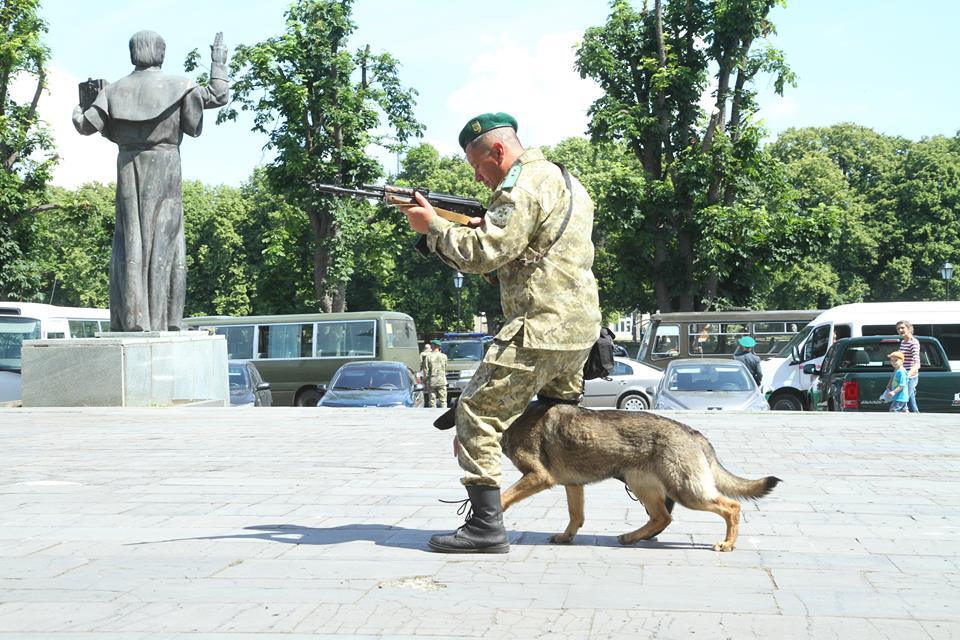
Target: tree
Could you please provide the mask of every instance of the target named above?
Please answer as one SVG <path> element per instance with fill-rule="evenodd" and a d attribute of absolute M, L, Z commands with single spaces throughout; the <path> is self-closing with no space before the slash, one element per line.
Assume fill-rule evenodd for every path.
<path fill-rule="evenodd" d="M 395 145 L 404 145 L 410 138 L 421 135 L 422 127 L 413 117 L 416 91 L 401 86 L 398 76 L 398 61 L 388 53 L 373 54 L 368 46 L 350 54 L 346 43 L 356 27 L 350 17 L 352 0 L 298 0 L 288 9 L 285 33 L 251 46 L 239 45 L 232 60 L 234 105 L 219 112 L 218 121 L 237 118 L 237 108 L 255 111 L 254 130 L 268 135 L 268 146 L 278 154 L 265 173 L 272 187 L 308 216 L 313 236 L 314 299 L 324 311 L 340 311 L 346 308 L 346 287 L 355 268 L 352 246 L 367 231 L 363 219 L 369 211 L 364 205 L 320 196 L 309 188 L 312 181 L 352 187 L 376 180 L 382 171 L 377 161 L 366 153 L 370 144 L 385 144 L 387 137 L 371 133 L 381 124 L 381 114 L 385 114 Z"/>
<path fill-rule="evenodd" d="M 804 257 L 797 277 L 809 279 L 819 272 L 828 278 L 827 268 L 836 278 L 836 295 L 819 298 L 821 306 L 863 300 L 897 300 L 942 299 L 946 291 L 938 272 L 943 262 L 960 257 L 960 137 L 936 137 L 915 142 L 882 134 L 848 122 L 826 127 L 787 130 L 767 149 L 784 164 L 799 207 L 807 212 L 830 208 L 838 212 L 839 228 Z M 793 292 L 813 289 L 794 279 Z"/>
<path fill-rule="evenodd" d="M 729 281 L 741 278 L 738 268 L 759 262 L 756 247 L 771 247 L 765 231 L 773 228 L 757 188 L 745 198 L 752 185 L 765 181 L 769 163 L 758 146 L 763 133 L 753 119 L 756 109 L 754 82 L 759 74 L 772 75 L 777 93 L 795 80 L 780 51 L 768 45 L 758 51 L 754 46 L 775 30 L 767 16 L 777 0 L 655 1 L 653 9 L 634 10 L 626 0 L 614 0 L 606 25 L 588 29 L 577 52 L 576 65 L 581 76 L 596 79 L 605 93 L 591 106 L 589 131 L 594 142 L 623 142 L 642 167 L 643 187 L 628 210 L 639 213 L 631 223 L 638 240 L 630 253 L 645 261 L 653 286 L 657 306 L 663 311 L 708 306 L 725 297 L 724 289 L 738 297 L 743 286 L 728 287 Z M 699 103 L 707 88 L 708 70 L 717 68 L 712 112 L 708 119 Z"/>
<path fill-rule="evenodd" d="M 58 207 L 37 212 L 30 226 L 31 235 L 25 259 L 39 283 L 40 301 L 66 306 L 106 308 L 109 303 L 109 269 L 112 239 L 115 222 L 115 186 L 96 183 L 87 183 L 72 191 L 60 188 L 50 189 L 51 202 Z"/>
<path fill-rule="evenodd" d="M 453 286 L 454 272 L 434 256 L 424 257 L 413 249 L 417 236 L 409 227 L 404 216 L 392 208 L 382 207 L 372 217 L 374 221 L 363 241 L 356 244 L 355 253 L 356 270 L 348 288 L 348 295 L 354 309 L 400 309 L 413 317 L 420 332 L 428 333 L 454 329 L 457 319 L 458 293 Z M 420 144 L 406 152 L 400 174 L 391 179 L 399 184 L 425 187 L 431 190 L 476 198 L 483 202 L 489 199 L 490 191 L 475 180 L 473 171 L 461 156 L 441 156 L 430 144 Z M 478 276 L 465 274 L 462 296 L 462 319 L 464 323 L 481 311 L 494 324 L 501 315 L 499 289 Z"/>
<path fill-rule="evenodd" d="M 45 67 L 49 53 L 42 40 L 47 27 L 38 14 L 39 0 L 4 0 L 0 5 L 0 298 L 38 299 L 40 285 L 35 267 L 24 259 L 24 246 L 32 233 L 24 226 L 32 226 L 34 214 L 58 206 L 46 200 L 50 173 L 57 160 L 51 137 L 37 116 L 37 105 L 45 84 Z M 11 95 L 12 83 L 19 78 L 29 78 L 34 87 L 30 101 L 21 104 Z"/>
<path fill-rule="evenodd" d="M 187 266 L 188 275 L 184 315 L 249 315 L 252 311 L 252 300 L 256 293 L 256 287 L 243 235 L 243 224 L 250 216 L 250 206 L 239 189 L 223 186 L 210 187 L 196 181 L 183 182 L 183 200 Z"/>

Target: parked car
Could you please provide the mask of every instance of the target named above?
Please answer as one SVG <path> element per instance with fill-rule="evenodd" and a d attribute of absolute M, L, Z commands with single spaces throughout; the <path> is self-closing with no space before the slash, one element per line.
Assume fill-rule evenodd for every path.
<path fill-rule="evenodd" d="M 673 360 L 668 365 L 655 393 L 654 408 L 673 410 L 720 410 L 765 411 L 770 409 L 762 392 L 745 366 L 737 360 L 717 358 L 691 358 Z"/>
<path fill-rule="evenodd" d="M 268 407 L 272 406 L 272 393 L 270 383 L 264 381 L 256 368 L 251 362 L 243 360 L 229 360 L 228 365 L 228 370 L 230 401 L 230 406 L 257 406 Z"/>
<path fill-rule="evenodd" d="M 804 373 L 815 377 L 816 382 L 811 390 L 810 404 L 816 411 L 889 411 L 889 405 L 879 399 L 894 372 L 887 358 L 891 352 L 898 350 L 900 341 L 897 335 L 848 338 L 837 340 L 827 351 L 821 367 L 811 362 L 803 367 Z M 960 372 L 951 370 L 947 355 L 939 339 L 926 336 L 916 336 L 920 343 L 921 372 L 917 392 L 917 404 L 921 412 L 937 412 L 960 413 Z"/>
<path fill-rule="evenodd" d="M 317 406 L 324 407 L 422 407 L 424 403 L 424 385 L 418 382 L 415 374 L 405 363 L 392 361 L 347 363 L 339 368 L 334 375 L 329 385 L 322 384 L 317 387 L 322 396 Z"/>
<path fill-rule="evenodd" d="M 640 362 L 615 355 L 613 371 L 608 379 L 600 378 L 585 381 L 585 385 L 582 406 L 590 408 L 614 408 L 632 411 L 648 410 L 652 405 L 649 388 L 657 385 L 663 376 L 663 372 Z"/>

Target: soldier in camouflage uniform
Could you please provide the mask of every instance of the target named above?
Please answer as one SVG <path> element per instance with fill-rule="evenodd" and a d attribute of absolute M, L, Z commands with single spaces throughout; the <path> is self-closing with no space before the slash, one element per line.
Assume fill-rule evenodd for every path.
<path fill-rule="evenodd" d="M 600 332 L 600 316 L 597 285 L 591 269 L 595 252 L 591 239 L 594 205 L 581 184 L 572 178 L 572 192 L 568 190 L 559 167 L 547 161 L 538 149 L 524 150 L 516 135 L 517 121 L 507 114 L 495 113 L 471 118 L 459 136 L 476 178 L 494 191 L 485 217 L 474 219 L 469 226 L 458 226 L 437 216 L 427 201 L 418 196 L 419 206 L 406 211 L 411 227 L 426 235 L 428 245 L 448 266 L 463 272 L 481 274 L 497 271 L 505 322 L 458 402 L 456 413 L 458 461 L 465 473 L 462 480 L 472 504 L 472 517 L 455 533 L 432 536 L 430 546 L 434 551 L 502 553 L 510 550 L 503 527 L 499 487 L 501 479 L 501 435 L 526 408 L 532 396 L 577 402 L 582 392 L 582 367 Z M 572 197 L 573 207 L 569 223 L 559 235 Z"/>
<path fill-rule="evenodd" d="M 447 408 L 447 394 L 446 371 L 447 356 L 441 350 L 441 345 L 439 341 L 435 340 L 431 342 L 433 351 L 425 357 L 425 369 L 428 389 L 427 398 L 427 406 L 431 408 Z"/>

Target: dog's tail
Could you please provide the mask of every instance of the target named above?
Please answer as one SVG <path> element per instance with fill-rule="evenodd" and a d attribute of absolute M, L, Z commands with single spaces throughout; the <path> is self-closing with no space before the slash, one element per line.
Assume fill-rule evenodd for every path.
<path fill-rule="evenodd" d="M 756 500 L 770 493 L 782 480 L 774 476 L 769 476 L 754 480 L 742 478 L 733 474 L 724 468 L 720 462 L 712 445 L 703 435 L 697 432 L 699 442 L 709 462 L 717 488 L 722 494 L 730 498 L 744 498 Z"/>

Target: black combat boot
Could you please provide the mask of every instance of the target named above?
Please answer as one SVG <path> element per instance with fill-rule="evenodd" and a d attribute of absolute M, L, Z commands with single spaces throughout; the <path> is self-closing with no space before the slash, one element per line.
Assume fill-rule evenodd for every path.
<path fill-rule="evenodd" d="M 444 553 L 508 553 L 509 545 L 503 524 L 500 492 L 499 488 L 485 485 L 466 485 L 467 490 L 472 509 L 465 524 L 451 534 L 438 534 L 431 537 L 428 545 L 432 551 Z"/>

